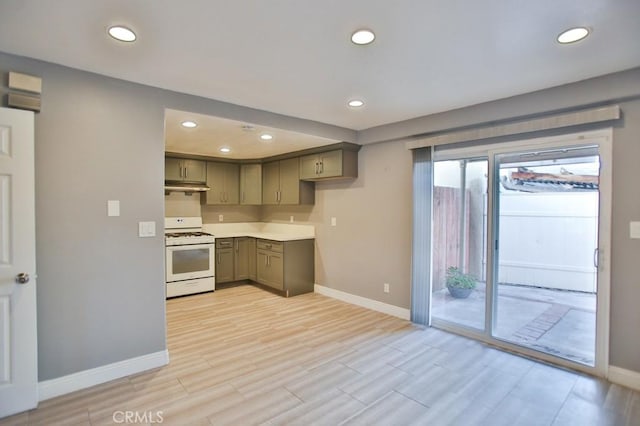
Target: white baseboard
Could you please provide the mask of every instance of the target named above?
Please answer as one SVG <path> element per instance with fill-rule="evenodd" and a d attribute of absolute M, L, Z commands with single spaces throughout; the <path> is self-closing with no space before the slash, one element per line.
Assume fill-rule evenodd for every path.
<path fill-rule="evenodd" d="M 315 284 L 314 287 L 315 292 L 338 300 L 390 315 L 406 320 L 410 320 L 410 310 L 393 305 L 344 292 L 321 285 Z"/>
<path fill-rule="evenodd" d="M 614 366 L 609 366 L 608 373 L 608 380 L 612 382 L 635 390 L 640 391 L 640 372 L 633 371 Z"/>
<path fill-rule="evenodd" d="M 58 378 L 44 381 L 38 383 L 39 401 L 44 401 L 59 396 L 124 377 L 168 364 L 169 360 L 168 350 L 165 350 L 129 359 L 87 370 L 82 371 Z"/>

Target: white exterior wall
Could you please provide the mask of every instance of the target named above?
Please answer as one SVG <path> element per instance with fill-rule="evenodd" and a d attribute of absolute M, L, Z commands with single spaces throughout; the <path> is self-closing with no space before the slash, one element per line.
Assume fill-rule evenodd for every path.
<path fill-rule="evenodd" d="M 598 192 L 535 193 L 522 193 L 509 191 L 501 193 L 500 203 L 499 274 L 499 282 L 590 292 L 596 292 L 596 270 L 594 264 L 594 252 L 597 246 Z"/>

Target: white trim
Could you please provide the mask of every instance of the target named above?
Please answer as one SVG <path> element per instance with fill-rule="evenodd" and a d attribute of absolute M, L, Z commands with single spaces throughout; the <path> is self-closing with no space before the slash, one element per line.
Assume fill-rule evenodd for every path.
<path fill-rule="evenodd" d="M 406 320 L 410 320 L 410 311 L 411 310 L 382 302 L 355 295 L 331 288 L 317 284 L 314 284 L 314 292 L 348 303 L 376 311 L 397 317 Z"/>
<path fill-rule="evenodd" d="M 608 379 L 609 381 L 635 390 L 640 392 L 640 372 L 636 372 L 631 370 L 624 369 L 620 367 L 614 366 L 609 366 L 608 373 Z"/>
<path fill-rule="evenodd" d="M 158 352 L 145 355 L 82 371 L 58 378 L 39 382 L 38 386 L 39 390 L 39 401 L 44 401 L 59 396 L 117 379 L 148 370 L 166 365 L 169 361 L 169 355 L 168 350 L 164 350 Z"/>

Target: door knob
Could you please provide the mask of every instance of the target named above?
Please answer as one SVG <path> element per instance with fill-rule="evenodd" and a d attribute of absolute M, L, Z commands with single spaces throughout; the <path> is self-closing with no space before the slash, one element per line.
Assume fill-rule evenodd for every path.
<path fill-rule="evenodd" d="M 30 278 L 28 274 L 26 273 L 20 273 L 16 276 L 15 281 L 19 284 L 24 284 L 29 282 Z"/>

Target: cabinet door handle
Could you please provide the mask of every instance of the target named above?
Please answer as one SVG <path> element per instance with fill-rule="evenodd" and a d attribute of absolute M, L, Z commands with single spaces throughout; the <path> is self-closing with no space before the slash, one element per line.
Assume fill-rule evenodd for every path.
<path fill-rule="evenodd" d="M 318 169 L 319 165 L 317 161 L 315 164 L 315 173 L 317 176 L 318 172 L 319 168 Z"/>
<path fill-rule="evenodd" d="M 324 171 L 324 168 L 323 161 L 320 161 L 320 173 L 321 175 Z"/>
<path fill-rule="evenodd" d="M 187 178 L 188 178 L 188 170 L 186 166 L 184 168 L 184 177 Z"/>

